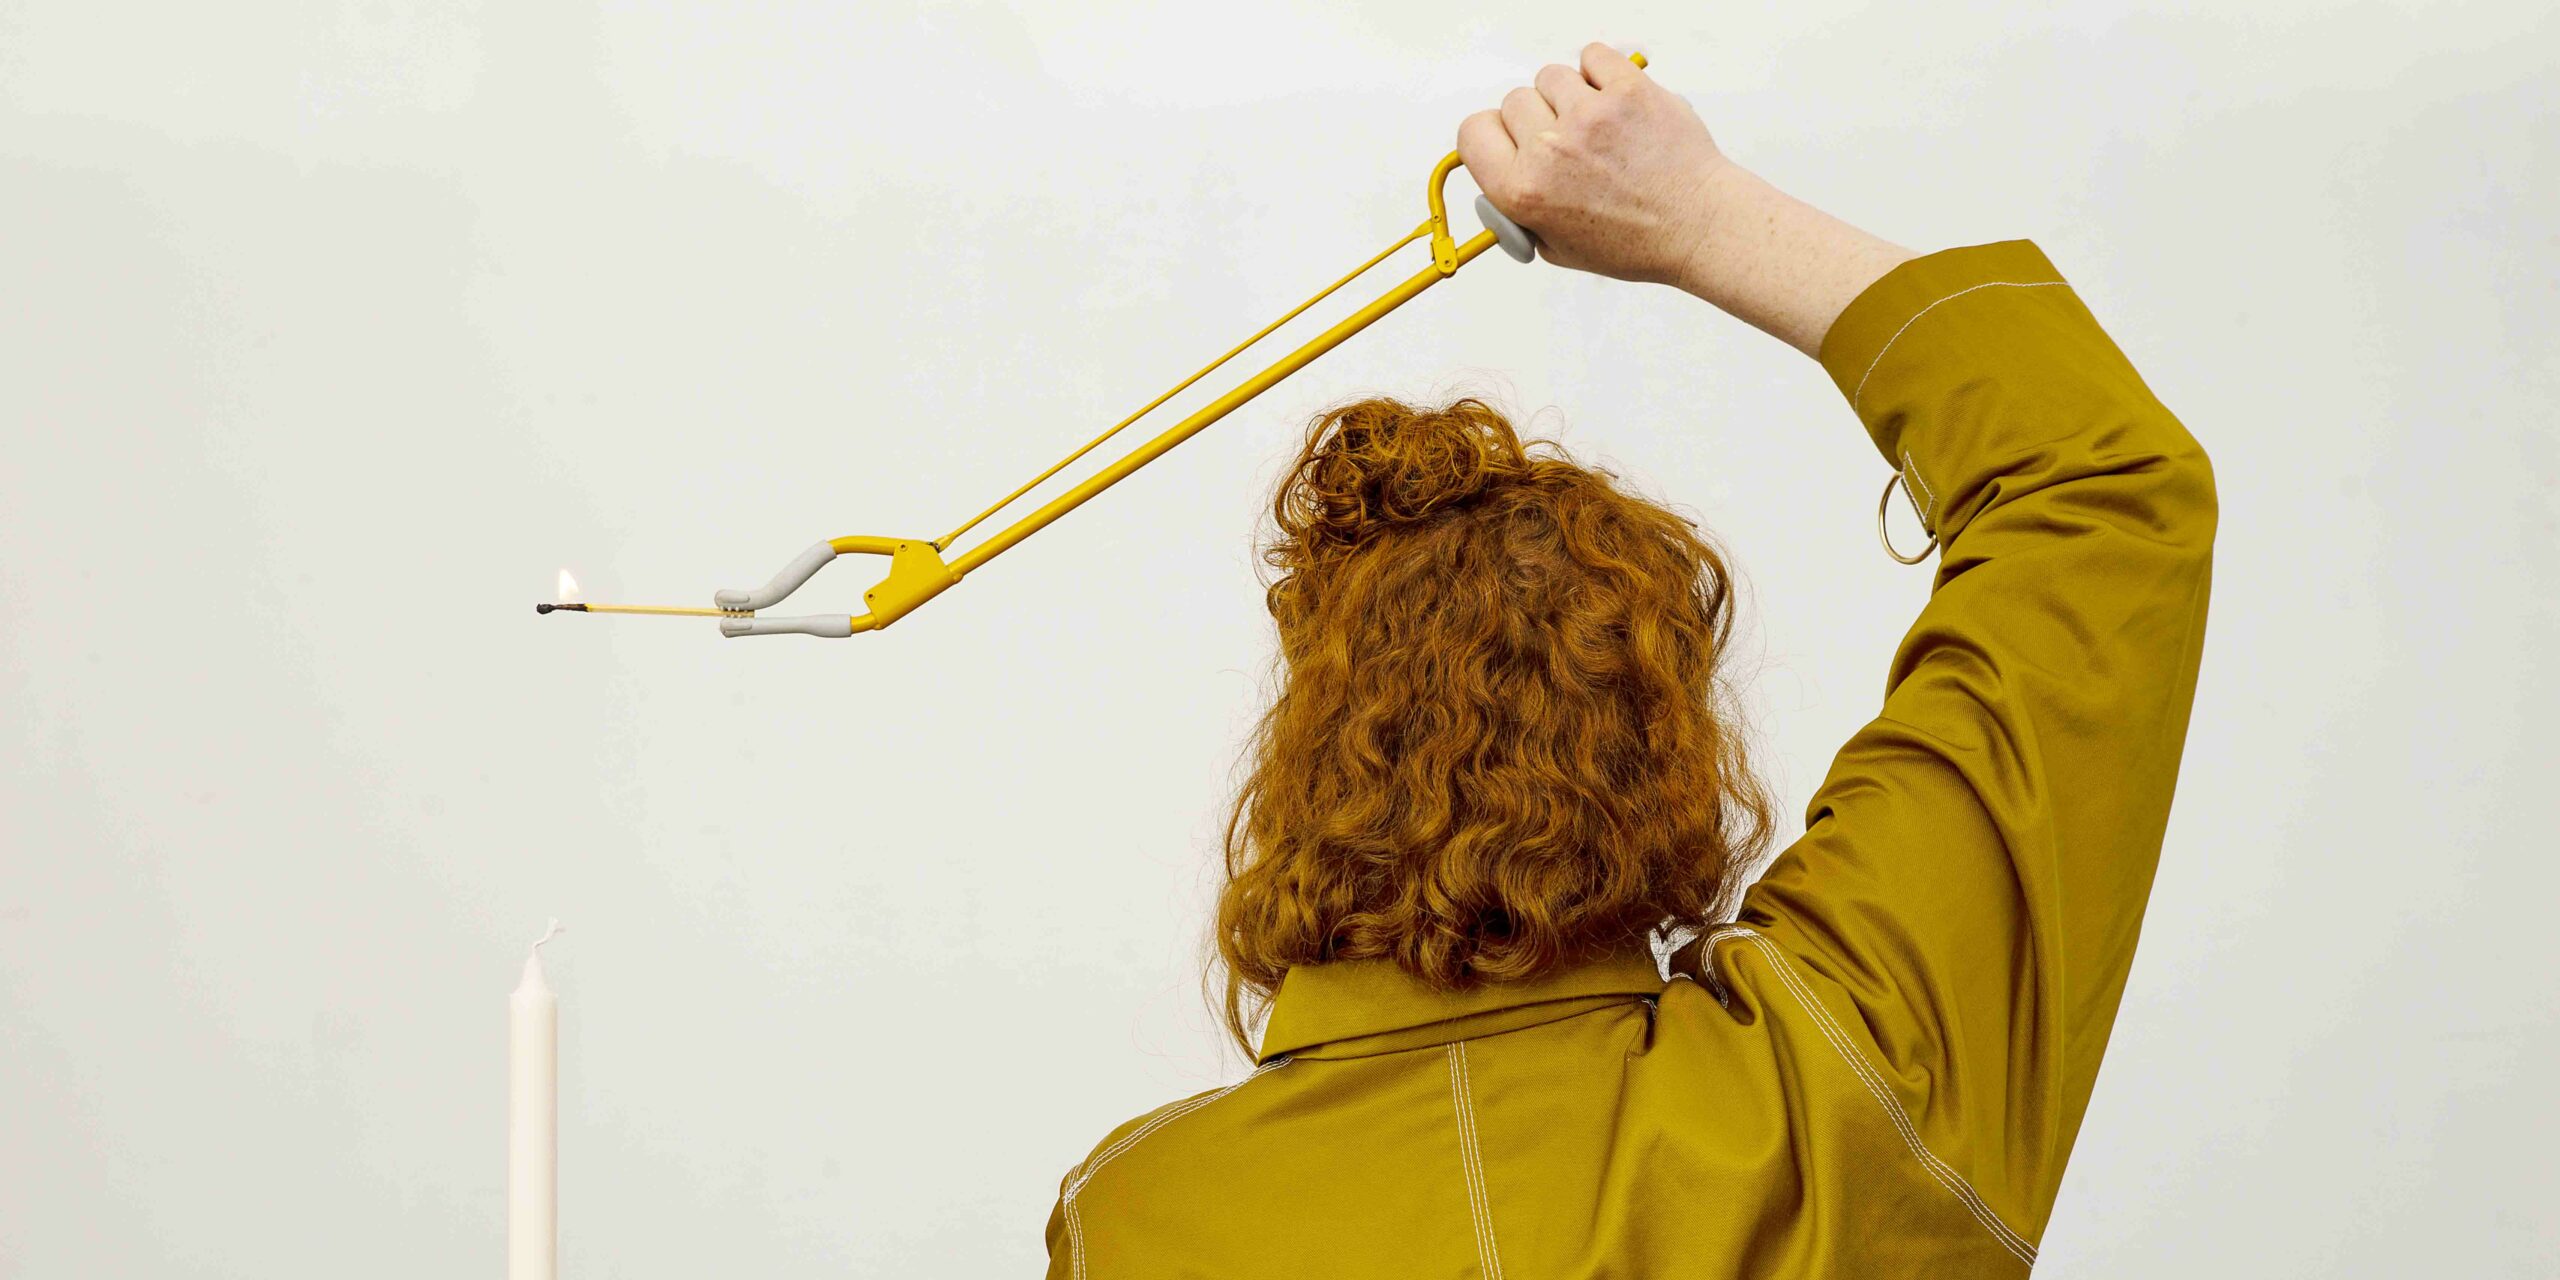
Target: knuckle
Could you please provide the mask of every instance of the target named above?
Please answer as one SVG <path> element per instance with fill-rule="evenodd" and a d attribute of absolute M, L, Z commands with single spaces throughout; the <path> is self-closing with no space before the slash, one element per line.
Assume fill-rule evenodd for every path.
<path fill-rule="evenodd" d="M 1515 88 L 1508 92 L 1503 99 L 1503 105 L 1507 108 L 1525 107 L 1534 101 L 1543 101 L 1533 88 L 1524 86 Z"/>

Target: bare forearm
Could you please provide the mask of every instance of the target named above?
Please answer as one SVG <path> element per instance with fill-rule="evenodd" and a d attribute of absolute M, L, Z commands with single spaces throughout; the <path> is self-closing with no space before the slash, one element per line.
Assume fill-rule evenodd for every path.
<path fill-rule="evenodd" d="M 1853 299 L 1895 266 L 1920 255 L 1876 237 L 1783 192 L 1755 174 L 1727 160 L 1702 187 L 1707 209 L 1697 223 L 1701 230 L 1687 262 L 1672 283 L 1817 359 L 1831 324 Z"/>

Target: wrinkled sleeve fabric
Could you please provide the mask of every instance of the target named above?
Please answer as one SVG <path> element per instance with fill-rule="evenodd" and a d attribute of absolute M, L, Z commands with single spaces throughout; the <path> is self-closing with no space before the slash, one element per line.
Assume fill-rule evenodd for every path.
<path fill-rule="evenodd" d="M 1774 944 L 1878 1066 L 1928 1149 L 2030 1240 L 2040 1237 L 2099 1069 L 2160 854 L 2200 662 L 2218 501 L 2206 453 L 2144 383 L 2068 282 L 2030 241 L 2018 240 L 1948 250 L 1902 263 L 1857 297 L 1827 334 L 1819 356 L 1940 545 L 1931 595 L 1892 659 L 1881 712 L 1843 747 L 1808 809 L 1807 828 L 1745 895 L 1736 924 Z M 1755 980 L 1752 940 L 1728 934 L 1703 946 L 1724 981 Z"/>

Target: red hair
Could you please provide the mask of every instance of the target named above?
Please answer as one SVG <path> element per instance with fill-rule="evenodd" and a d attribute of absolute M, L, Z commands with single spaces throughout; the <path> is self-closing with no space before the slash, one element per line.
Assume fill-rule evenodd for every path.
<path fill-rule="evenodd" d="M 1215 936 L 1226 973 L 1225 1024 L 1251 1055 L 1251 1025 L 1290 966 L 1382 957 L 1440 990 L 1530 978 L 1612 949 L 1722 920 L 1767 841 L 1773 804 L 1749 770 L 1721 665 L 1734 614 L 1726 562 L 1686 518 L 1617 486 L 1613 472 L 1580 465 L 1551 440 L 1544 456 L 1527 449 L 1504 416 L 1474 397 L 1429 409 L 1376 397 L 1320 414 L 1272 504 L 1278 534 L 1262 549 L 1284 683 L 1251 737 L 1252 768 L 1228 820 Z"/>

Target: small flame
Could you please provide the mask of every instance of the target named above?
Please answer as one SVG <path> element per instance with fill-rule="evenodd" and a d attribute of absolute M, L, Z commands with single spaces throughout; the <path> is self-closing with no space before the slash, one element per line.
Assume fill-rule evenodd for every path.
<path fill-rule="evenodd" d="M 558 572 L 556 601 L 560 603 L 572 603 L 576 601 L 579 589 L 576 581 L 567 569 L 563 568 Z"/>

